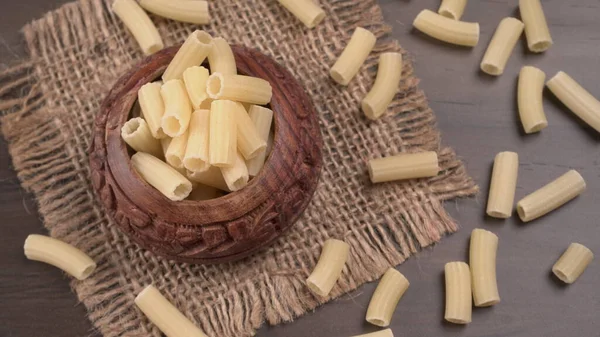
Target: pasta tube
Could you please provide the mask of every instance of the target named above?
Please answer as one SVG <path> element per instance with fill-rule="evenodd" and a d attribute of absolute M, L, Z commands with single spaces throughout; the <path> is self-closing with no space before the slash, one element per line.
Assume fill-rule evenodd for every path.
<path fill-rule="evenodd" d="M 192 107 L 195 109 L 199 109 L 203 102 L 208 99 L 208 95 L 206 91 L 206 83 L 208 79 L 209 75 L 209 71 L 205 68 L 200 66 L 193 66 L 185 70 L 183 74 L 183 78 L 187 93 L 192 103 Z"/>
<path fill-rule="evenodd" d="M 353 336 L 356 337 L 394 337 L 393 333 L 391 329 L 384 329 L 386 330 L 381 330 L 376 332 L 365 334 Z"/>
<path fill-rule="evenodd" d="M 381 279 L 370 301 L 366 316 L 366 320 L 370 323 L 382 327 L 386 327 L 390 325 L 391 319 L 399 301 L 410 285 L 409 281 L 399 272 L 393 268 L 389 268 Z"/>
<path fill-rule="evenodd" d="M 126 122 L 121 129 L 121 136 L 128 145 L 136 151 L 149 153 L 157 157 L 162 157 L 162 150 L 159 141 L 153 137 L 144 119 L 137 117 L 138 118 L 133 118 Z"/>
<path fill-rule="evenodd" d="M 321 22 L 325 18 L 326 14 L 313 0 L 278 0 L 280 4 L 284 7 L 289 11 L 308 28 L 313 28 Z"/>
<path fill-rule="evenodd" d="M 239 102 L 243 102 L 261 105 L 270 103 L 272 96 L 272 88 L 269 82 L 261 78 L 239 75 L 226 75 L 219 73 L 213 73 L 209 78 L 207 84 L 207 91 L 210 97 L 215 100 L 230 100 Z"/>
<path fill-rule="evenodd" d="M 362 102 L 362 110 L 368 118 L 373 120 L 378 118 L 384 113 L 398 91 L 398 87 L 401 79 L 403 62 L 401 53 L 382 53 L 379 60 L 377 76 L 374 85 Z"/>
<path fill-rule="evenodd" d="M 163 157 L 165 156 L 171 141 L 172 141 L 172 138 L 168 137 L 162 139 L 160 139 L 160 143 L 162 150 Z"/>
<path fill-rule="evenodd" d="M 215 199 L 222 196 L 222 192 L 218 189 L 214 187 L 202 184 L 196 184 L 188 197 L 188 200 L 201 201 Z"/>
<path fill-rule="evenodd" d="M 173 138 L 172 139 L 169 144 L 165 156 L 166 162 L 173 167 L 177 169 L 180 169 L 184 167 L 183 163 L 185 156 L 189 133 L 187 130 L 183 135 Z"/>
<path fill-rule="evenodd" d="M 164 83 L 161 88 L 161 93 L 165 106 L 165 112 L 161 120 L 161 126 L 164 133 L 170 137 L 177 137 L 184 134 L 188 127 L 192 111 L 192 107 L 183 82 L 184 81 L 178 79 L 176 80 L 171 80 Z"/>
<path fill-rule="evenodd" d="M 553 43 L 543 10 L 541 5 L 540 0 L 519 0 L 519 6 L 521 17 L 525 25 L 525 32 L 527 39 L 529 51 L 538 53 L 543 52 L 550 48 L 553 44 Z"/>
<path fill-rule="evenodd" d="M 208 170 L 204 171 L 197 171 L 195 172 L 191 171 L 187 171 L 187 177 L 192 181 L 200 183 L 209 186 L 214 187 L 220 190 L 228 192 L 230 191 L 225 181 L 222 173 L 220 168 L 214 166 L 210 166 Z"/>
<path fill-rule="evenodd" d="M 238 152 L 235 159 L 233 166 L 229 167 L 225 167 L 221 168 L 222 175 L 227 185 L 229 190 L 233 191 L 237 191 L 243 188 L 248 184 L 249 178 L 247 167 L 244 159 L 242 155 Z"/>
<path fill-rule="evenodd" d="M 544 112 L 542 99 L 545 79 L 545 73 L 539 69 L 531 66 L 526 66 L 521 69 L 518 84 L 518 107 L 521 121 L 525 132 L 530 133 L 538 132 L 547 127 L 548 123 Z"/>
<path fill-rule="evenodd" d="M 32 234 L 26 238 L 24 245 L 24 253 L 29 260 L 40 261 L 54 266 L 64 271 L 79 280 L 84 280 L 94 272 L 96 268 L 96 263 L 86 254 L 73 246 L 61 241 L 47 236 Z"/>
<path fill-rule="evenodd" d="M 464 12 L 467 2 L 467 0 L 442 0 L 438 13 L 443 16 L 455 20 L 460 20 Z"/>
<path fill-rule="evenodd" d="M 512 215 L 517 181 L 519 161 L 517 152 L 501 152 L 496 155 L 494 162 L 487 207 L 487 214 L 492 217 L 499 218 L 508 218 Z"/>
<path fill-rule="evenodd" d="M 445 264 L 445 277 L 446 297 L 445 314 L 444 319 L 449 322 L 457 324 L 469 324 L 472 320 L 472 300 L 471 277 L 469 266 L 463 262 L 451 262 Z"/>
<path fill-rule="evenodd" d="M 200 30 L 196 30 L 187 38 L 174 57 L 163 74 L 162 79 L 165 82 L 175 79 L 182 79 L 184 71 L 189 67 L 201 65 L 208 55 L 212 46 L 212 37 L 207 33 Z"/>
<path fill-rule="evenodd" d="M 551 79 L 546 84 L 547 86 L 558 99 L 574 113 L 585 122 L 597 131 L 600 132 L 600 102 L 572 78 L 564 72 L 560 71 Z"/>
<path fill-rule="evenodd" d="M 472 288 L 474 303 L 476 307 L 483 307 L 492 306 L 500 302 L 500 297 L 498 291 L 496 276 L 496 258 L 498 243 L 498 237 L 494 234 L 488 231 L 481 229 L 476 229 L 472 231 L 470 245 L 470 265 L 472 281 Z"/>
<path fill-rule="evenodd" d="M 137 295 L 134 301 L 136 305 L 144 314 L 154 324 L 168 337 L 208 337 L 197 327 L 159 292 L 154 286 L 149 285 Z"/>
<path fill-rule="evenodd" d="M 273 117 L 273 111 L 267 108 L 255 105 L 252 105 L 249 110 L 248 113 L 259 134 L 261 139 L 268 141 Z M 246 161 L 248 171 L 250 176 L 257 176 L 264 165 L 267 154 L 266 147 L 264 151 L 259 152 L 257 156 L 251 159 Z"/>
<path fill-rule="evenodd" d="M 442 41 L 452 44 L 472 47 L 477 45 L 479 40 L 480 30 L 479 24 L 477 23 L 464 22 L 450 19 L 426 9 L 419 13 L 413 22 L 413 26 L 418 30 L 429 36 Z"/>
<path fill-rule="evenodd" d="M 236 102 L 235 115 L 237 130 L 237 143 L 238 151 L 242 154 L 245 159 L 251 159 L 255 157 L 261 152 L 265 152 L 266 146 L 266 140 L 262 138 L 255 125 L 242 104 Z"/>
<path fill-rule="evenodd" d="M 552 272 L 562 281 L 568 284 L 571 284 L 579 278 L 594 258 L 592 251 L 583 245 L 576 243 L 571 243 L 569 247 L 555 264 L 552 269 Z"/>
<path fill-rule="evenodd" d="M 231 48 L 227 41 L 220 37 L 218 37 L 213 39 L 213 46 L 208 56 L 208 60 L 210 67 L 211 73 L 220 73 L 224 75 L 237 75 L 237 68 L 235 58 Z"/>
<path fill-rule="evenodd" d="M 140 0 L 140 6 L 149 12 L 157 15 L 163 17 L 178 21 L 202 25 L 210 23 L 210 16 L 208 2 L 199 0 Z"/>
<path fill-rule="evenodd" d="M 376 42 L 376 36 L 371 32 L 361 27 L 357 27 L 354 32 L 350 40 L 330 71 L 330 75 L 336 83 L 343 85 L 347 85 L 358 72 L 365 61 L 371 52 Z"/>
<path fill-rule="evenodd" d="M 439 169 L 437 153 L 432 151 L 407 154 L 401 154 L 394 156 L 383 158 L 370 160 L 368 164 L 368 169 L 370 178 L 373 183 L 387 182 L 391 181 L 417 178 L 432 177 L 438 175 Z"/>
<path fill-rule="evenodd" d="M 219 167 L 230 167 L 234 165 L 237 154 L 237 127 L 235 117 L 235 111 L 237 108 L 237 103 L 229 100 L 216 100 L 212 103 L 210 112 L 209 151 L 209 160 L 210 164 Z"/>
<path fill-rule="evenodd" d="M 349 245 L 343 241 L 333 239 L 329 239 L 324 243 L 319 260 L 313 271 L 306 281 L 311 291 L 320 296 L 324 297 L 328 295 L 341 275 L 343 269 L 348 257 L 349 251 Z"/>
<path fill-rule="evenodd" d="M 150 55 L 164 48 L 164 45 L 158 30 L 149 17 L 139 5 L 133 0 L 115 0 L 112 5 L 112 10 L 117 15 L 134 37 L 145 55 Z"/>
<path fill-rule="evenodd" d="M 192 183 L 175 169 L 159 159 L 151 155 L 142 152 L 138 152 L 131 157 L 131 162 L 133 167 L 144 180 L 168 198 L 174 201 L 179 201 L 188 197 L 192 189 Z"/>
<path fill-rule="evenodd" d="M 192 115 L 189 129 L 189 133 L 183 164 L 187 170 L 194 171 L 206 171 L 209 167 L 209 143 L 210 121 L 210 110 L 197 110 Z"/>
<path fill-rule="evenodd" d="M 582 176 L 576 170 L 571 170 L 560 177 L 522 199 L 517 204 L 517 211 L 522 221 L 527 222 L 538 218 L 558 208 L 582 193 L 586 189 L 586 184 Z"/>
<path fill-rule="evenodd" d="M 144 84 L 138 91 L 138 100 L 142 113 L 142 115 L 146 122 L 154 138 L 161 139 L 166 137 L 166 135 L 163 131 L 161 125 L 161 121 L 165 111 L 164 103 L 161 94 L 161 88 L 162 84 L 158 82 Z"/>
<path fill-rule="evenodd" d="M 490 75 L 500 76 L 503 73 L 507 62 L 516 44 L 524 29 L 524 24 L 516 18 L 509 17 L 503 19 L 500 23 L 493 36 L 487 49 L 480 66 L 482 71 Z"/>

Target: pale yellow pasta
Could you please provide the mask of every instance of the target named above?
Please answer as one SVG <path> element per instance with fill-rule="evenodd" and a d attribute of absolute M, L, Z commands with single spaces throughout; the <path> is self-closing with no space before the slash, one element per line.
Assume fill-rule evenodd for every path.
<path fill-rule="evenodd" d="M 478 45 L 480 30 L 479 24 L 475 23 L 459 21 L 448 18 L 426 9 L 419 13 L 413 22 L 413 26 L 418 30 L 431 37 L 452 44 L 471 47 Z"/>
<path fill-rule="evenodd" d="M 235 58 L 232 50 L 230 46 L 226 40 L 220 37 L 218 37 L 213 39 L 213 45 L 211 50 L 208 56 L 208 60 L 210 68 L 211 73 L 220 73 L 224 75 L 237 75 L 237 68 Z"/>
<path fill-rule="evenodd" d="M 248 113 L 258 132 L 261 138 L 262 139 L 268 142 L 273 118 L 273 111 L 267 108 L 255 105 L 252 105 L 249 109 Z M 259 152 L 257 156 L 251 159 L 246 161 L 248 171 L 250 176 L 256 176 L 260 171 L 264 165 L 267 154 L 267 149 L 264 151 Z"/>
<path fill-rule="evenodd" d="M 135 0 L 115 0 L 112 5 L 112 10 L 117 15 L 134 37 L 138 43 L 144 54 L 149 55 L 163 49 L 164 45 L 161 37 L 156 27 L 148 16 Z"/>
<path fill-rule="evenodd" d="M 237 128 L 237 147 L 239 151 L 245 159 L 251 159 L 256 157 L 260 152 L 265 152 L 266 146 L 266 141 L 261 135 L 243 105 L 239 103 L 236 103 L 235 116 Z"/>
<path fill-rule="evenodd" d="M 86 254 L 73 246 L 61 241 L 47 236 L 32 234 L 27 237 L 24 244 L 24 253 L 29 260 L 40 261 L 56 267 L 64 271 L 79 280 L 84 280 L 94 272 L 96 268 L 96 263 Z"/>
<path fill-rule="evenodd" d="M 140 292 L 136 297 L 134 301 L 136 305 L 152 323 L 158 327 L 167 337 L 208 337 L 172 304 L 153 286 L 149 285 Z"/>
<path fill-rule="evenodd" d="M 192 171 L 202 171 L 206 170 L 210 167 L 209 160 L 209 144 L 210 122 L 210 110 L 196 110 L 192 115 L 188 131 L 189 133 L 183 164 L 186 169 Z"/>
<path fill-rule="evenodd" d="M 559 100 L 581 119 L 597 131 L 600 132 L 600 102 L 596 98 L 580 85 L 575 80 L 565 73 L 561 71 L 548 81 L 546 85 Z"/>
<path fill-rule="evenodd" d="M 229 100 L 214 100 L 211 106 L 210 114 L 209 151 L 209 164 L 219 167 L 229 167 L 233 166 L 238 152 L 237 145 L 237 127 L 235 117 L 235 112 L 237 108 L 237 103 Z"/>
<path fill-rule="evenodd" d="M 367 96 L 362 100 L 362 110 L 368 118 L 373 120 L 378 118 L 384 113 L 398 91 L 398 87 L 401 79 L 403 63 L 402 58 L 402 54 L 398 53 L 388 52 L 380 55 L 377 76 L 374 84 Z"/>
<path fill-rule="evenodd" d="M 439 167 L 437 153 L 432 151 L 415 153 L 405 154 L 401 154 L 394 156 L 370 160 L 368 164 L 368 170 L 371 181 L 374 183 L 386 182 L 398 180 L 432 177 L 437 175 L 439 171 Z"/>
<path fill-rule="evenodd" d="M 222 191 L 214 187 L 206 185 L 200 183 L 196 183 L 192 191 L 188 197 L 187 200 L 201 201 L 214 199 L 222 196 Z"/>
<path fill-rule="evenodd" d="M 185 199 L 190 193 L 192 189 L 192 185 L 189 180 L 175 169 L 159 159 L 151 155 L 142 152 L 138 152 L 131 157 L 131 162 L 133 167 L 144 180 L 168 198 L 174 201 L 179 201 Z"/>
<path fill-rule="evenodd" d="M 393 333 L 391 329 L 384 329 L 386 330 L 381 330 L 376 332 L 365 334 L 353 336 L 354 337 L 394 337 Z"/>
<path fill-rule="evenodd" d="M 496 155 L 494 163 L 490 186 L 487 208 L 487 214 L 492 217 L 499 218 L 508 218 L 512 215 L 518 174 L 519 161 L 517 152 L 501 152 Z"/>
<path fill-rule="evenodd" d="M 519 5 L 521 17 L 525 25 L 525 32 L 527 39 L 529 50 L 536 53 L 547 51 L 553 44 L 553 43 L 540 0 L 519 0 Z"/>
<path fill-rule="evenodd" d="M 163 157 L 166 156 L 167 151 L 171 141 L 172 141 L 172 138 L 168 137 L 162 139 L 160 139 L 160 143 L 162 151 L 162 155 Z"/>
<path fill-rule="evenodd" d="M 470 266 L 472 282 L 472 290 L 474 303 L 476 307 L 485 307 L 492 306 L 500 302 L 500 297 L 498 291 L 496 276 L 496 258 L 498 243 L 498 237 L 494 234 L 488 231 L 481 229 L 476 229 L 472 231 L 470 243 Z"/>
<path fill-rule="evenodd" d="M 267 104 L 271 101 L 272 95 L 272 88 L 269 82 L 263 79 L 255 77 L 240 75 L 226 75 L 219 73 L 213 73 L 209 78 L 207 84 L 207 91 L 210 97 L 215 100 L 228 100 L 256 104 L 260 105 Z"/>
<path fill-rule="evenodd" d="M 192 181 L 200 183 L 205 185 L 214 187 L 220 190 L 228 192 L 230 191 L 224 179 L 221 169 L 215 166 L 211 166 L 208 170 L 195 172 L 191 171 L 187 171 L 187 177 Z"/>
<path fill-rule="evenodd" d="M 209 75 L 209 70 L 201 66 L 194 66 L 186 69 L 183 74 L 183 79 L 186 89 L 188 95 L 194 109 L 199 109 L 203 102 L 208 99 L 208 95 L 206 91 L 206 85 Z"/>
<path fill-rule="evenodd" d="M 306 281 L 307 285 L 312 292 L 320 296 L 325 297 L 329 294 L 332 289 L 341 275 L 349 254 L 349 245 L 343 241 L 333 239 L 329 239 L 324 243 L 319 260 L 313 271 Z"/>
<path fill-rule="evenodd" d="M 545 73 L 539 69 L 531 66 L 524 66 L 520 71 L 518 83 L 518 106 L 520 118 L 525 132 L 530 133 L 538 132 L 547 127 L 548 123 L 544 112 L 542 99 L 545 79 Z"/>
<path fill-rule="evenodd" d="M 313 0 L 278 0 L 280 4 L 286 8 L 289 11 L 308 28 L 313 28 L 317 25 L 324 19 L 326 15 L 325 11 L 318 6 Z"/>
<path fill-rule="evenodd" d="M 469 324 L 472 320 L 472 300 L 471 277 L 469 266 L 463 262 L 451 262 L 445 264 L 445 278 L 446 298 L 444 319 L 449 322 L 457 324 Z"/>
<path fill-rule="evenodd" d="M 168 146 L 165 156 L 166 162 L 173 167 L 177 169 L 181 169 L 184 168 L 183 161 L 185 157 L 186 149 L 188 141 L 189 131 L 186 131 L 183 135 L 177 137 L 173 137 Z"/>
<path fill-rule="evenodd" d="M 146 122 L 154 138 L 161 139 L 166 137 L 166 134 L 162 131 L 161 123 L 165 110 L 164 103 L 161 94 L 161 90 L 162 82 L 153 82 L 143 85 L 138 92 L 138 101 L 141 108 L 142 115 Z"/>
<path fill-rule="evenodd" d="M 221 170 L 224 179 L 227 185 L 229 190 L 233 191 L 237 191 L 243 188 L 248 184 L 249 178 L 247 167 L 244 159 L 242 155 L 238 152 L 235 159 L 233 166 L 229 167 L 222 167 Z"/>
<path fill-rule="evenodd" d="M 330 76 L 338 83 L 342 85 L 347 85 L 358 72 L 365 61 L 371 52 L 376 42 L 376 38 L 373 33 L 361 27 L 357 27 L 345 48 L 333 66 L 330 71 Z"/>
<path fill-rule="evenodd" d="M 386 327 L 390 325 L 391 319 L 399 301 L 408 288 L 410 284 L 406 277 L 398 271 L 393 268 L 389 268 L 381 279 L 370 301 L 365 319 L 370 323 L 382 327 Z"/>
<path fill-rule="evenodd" d="M 208 55 L 212 47 L 212 37 L 207 33 L 200 30 L 196 30 L 187 38 L 174 57 L 163 74 L 162 79 L 166 82 L 175 79 L 182 79 L 184 71 L 189 67 L 201 65 Z"/>
<path fill-rule="evenodd" d="M 455 20 L 460 20 L 464 12 L 468 0 L 443 0 L 438 11 L 439 14 L 448 18 Z"/>
<path fill-rule="evenodd" d="M 572 284 L 574 282 L 580 277 L 591 262 L 593 261 L 594 255 L 590 249 L 579 243 L 571 243 L 569 247 L 555 264 L 552 269 L 552 272 L 562 281 L 568 284 Z"/>
<path fill-rule="evenodd" d="M 510 17 L 502 19 L 498 26 L 487 49 L 480 66 L 482 71 L 490 75 L 498 76 L 503 73 L 507 62 L 516 44 L 524 29 L 524 25 L 520 20 Z"/>
<path fill-rule="evenodd" d="M 210 23 L 210 15 L 208 3 L 207 1 L 195 0 L 140 0 L 140 6 L 146 10 L 154 14 L 177 21 L 197 24 L 202 25 Z"/>
<path fill-rule="evenodd" d="M 125 123 L 121 129 L 121 136 L 124 141 L 136 151 L 148 153 L 158 157 L 162 157 L 162 149 L 159 140 L 154 138 L 144 119 L 139 117 L 131 119 Z"/>
<path fill-rule="evenodd" d="M 576 170 L 571 170 L 560 177 L 522 199 L 517 204 L 517 211 L 522 221 L 526 222 L 534 220 L 558 208 L 579 195 L 585 190 L 586 184 L 582 176 Z"/>
<path fill-rule="evenodd" d="M 164 83 L 161 88 L 161 93 L 165 106 L 165 112 L 161 120 L 161 126 L 164 133 L 170 137 L 176 137 L 185 133 L 189 125 L 190 117 L 191 119 L 192 107 L 185 86 L 182 80 L 176 79 Z"/>

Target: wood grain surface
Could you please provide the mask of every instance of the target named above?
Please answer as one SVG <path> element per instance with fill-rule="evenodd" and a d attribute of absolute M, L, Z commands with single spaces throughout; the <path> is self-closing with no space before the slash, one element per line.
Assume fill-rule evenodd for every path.
<path fill-rule="evenodd" d="M 575 284 L 565 287 L 549 274 L 552 265 L 571 242 L 581 242 L 600 255 L 600 178 L 600 135 L 585 126 L 547 92 L 543 101 L 550 126 L 540 134 L 527 136 L 521 131 L 516 109 L 516 77 L 521 66 L 528 64 L 539 67 L 552 77 L 559 70 L 566 71 L 596 96 L 600 98 L 600 0 L 548 0 L 543 2 L 555 44 L 547 53 L 539 55 L 527 53 L 525 42 L 518 44 L 501 78 L 493 78 L 479 72 L 479 63 L 497 24 L 503 17 L 517 15 L 517 0 L 471 0 L 463 19 L 481 22 L 481 43 L 473 49 L 458 48 L 439 43 L 411 29 L 412 20 L 422 8 L 436 9 L 440 0 L 380 0 L 386 19 L 394 27 L 394 37 L 414 55 L 417 74 L 437 116 L 444 143 L 455 148 L 483 190 L 477 198 L 447 203 L 447 209 L 462 227 L 461 231 L 397 267 L 412 283 L 401 301 L 391 323 L 396 336 L 546 337 L 583 336 L 600 336 L 600 257 L 595 260 Z M 51 267 L 25 260 L 22 253 L 22 244 L 27 234 L 44 232 L 30 198 L 19 188 L 4 142 L 0 145 L 0 336 L 66 336 L 98 336 L 84 317 L 85 311 L 70 291 L 66 277 Z M 587 181 L 588 189 L 582 196 L 552 214 L 524 225 L 514 217 L 503 222 L 484 217 L 491 165 L 494 155 L 503 150 L 518 151 L 521 158 L 517 200 L 572 168 L 577 169 Z M 444 298 L 443 267 L 446 262 L 466 259 L 470 231 L 477 226 L 496 232 L 500 238 L 498 261 L 498 280 L 502 302 L 493 308 L 474 309 L 473 322 L 466 328 L 443 323 Z M 257 336 L 317 337 L 322 336 L 344 337 L 377 330 L 364 322 L 365 311 L 376 284 L 369 284 L 289 324 L 261 329 Z M 7 63 L 24 53 L 18 30 L 23 24 L 62 2 L 57 0 L 20 0 L 0 3 L 0 62 Z"/>

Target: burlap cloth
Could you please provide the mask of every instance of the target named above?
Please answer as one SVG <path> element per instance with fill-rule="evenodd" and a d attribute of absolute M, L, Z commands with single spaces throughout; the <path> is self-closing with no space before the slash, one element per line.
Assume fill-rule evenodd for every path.
<path fill-rule="evenodd" d="M 325 145 L 322 177 L 313 200 L 293 229 L 271 247 L 238 263 L 210 266 L 178 264 L 157 257 L 133 244 L 106 216 L 90 184 L 87 152 L 89 147 L 93 120 L 103 98 L 116 79 L 143 57 L 137 44 L 110 10 L 110 0 L 81 0 L 63 6 L 23 28 L 31 59 L 0 74 L 0 108 L 3 112 L 2 127 L 16 170 L 24 188 L 33 193 L 39 205 L 39 211 L 50 234 L 82 249 L 98 262 L 98 269 L 88 280 L 71 283 L 95 327 L 105 336 L 160 336 L 159 332 L 133 304 L 134 297 L 144 286 L 153 283 L 188 317 L 211 336 L 249 336 L 266 321 L 271 324 L 289 321 L 329 299 L 314 297 L 303 282 L 316 262 L 323 242 L 329 237 L 342 238 L 351 245 L 351 255 L 341 278 L 330 295 L 334 298 L 380 276 L 388 267 L 397 265 L 421 248 L 430 245 L 458 228 L 441 205 L 444 200 L 474 194 L 477 188 L 451 149 L 442 147 L 434 116 L 417 84 L 409 57 L 396 42 L 387 38 L 390 31 L 375 0 L 320 0 L 328 16 L 324 22 L 312 30 L 307 29 L 274 0 L 220 0 L 211 2 L 213 22 L 204 29 L 231 42 L 257 48 L 288 68 L 310 94 L 318 111 Z M 403 152 L 438 150 L 442 168 L 441 175 L 432 179 L 373 185 L 369 181 L 365 166 L 366 159 Z M 360 110 L 360 101 L 373 83 L 379 54 L 388 51 L 402 51 L 405 59 L 401 89 L 389 112 L 377 122 L 367 121 Z M 328 70 L 342 50 L 356 26 L 366 27 L 378 36 L 378 44 L 359 74 L 347 87 L 338 86 L 328 78 Z M 167 46 L 180 42 L 196 27 L 154 17 Z"/>

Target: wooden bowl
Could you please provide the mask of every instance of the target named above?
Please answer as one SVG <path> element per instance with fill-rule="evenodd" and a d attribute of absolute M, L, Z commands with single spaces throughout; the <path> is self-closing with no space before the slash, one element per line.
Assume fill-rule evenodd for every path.
<path fill-rule="evenodd" d="M 92 183 L 106 211 L 123 232 L 140 245 L 155 253 L 176 261 L 196 263 L 213 263 L 231 261 L 243 258 L 268 245 L 290 228 L 307 206 L 316 188 L 322 165 L 321 151 L 322 141 L 315 109 L 306 93 L 289 72 L 270 58 L 254 50 L 238 46 L 232 46 L 240 74 L 258 77 L 268 80 L 274 89 L 270 108 L 274 111 L 274 138 L 273 147 L 261 172 L 242 190 L 209 201 L 171 201 L 141 179 L 132 167 L 127 147 L 120 135 L 121 128 L 129 117 L 140 87 L 159 78 L 177 51 L 179 47 L 165 49 L 147 58 L 118 80 L 105 99 L 96 118 L 90 153 L 91 177 Z"/>

